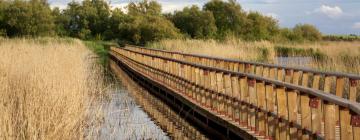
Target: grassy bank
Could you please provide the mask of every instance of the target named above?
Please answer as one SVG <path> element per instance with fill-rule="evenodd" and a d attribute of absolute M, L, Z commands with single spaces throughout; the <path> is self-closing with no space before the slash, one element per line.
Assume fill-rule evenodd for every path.
<path fill-rule="evenodd" d="M 0 119 L 0 139 L 83 139 L 90 127 L 95 121 L 89 120 L 89 106 L 99 98 L 104 97 L 103 90 L 104 87 L 102 69 L 96 62 L 96 55 L 88 49 L 85 46 L 81 41 L 73 39 L 62 39 L 42 38 L 40 39 L 1 39 L 0 44 L 0 97 L 0 108 L 1 112 Z"/>
<path fill-rule="evenodd" d="M 231 39 L 221 42 L 213 40 L 193 40 L 164 40 L 146 45 L 149 47 L 168 50 L 188 53 L 209 55 L 219 57 L 251 61 L 270 63 L 276 63 L 279 56 L 288 57 L 311 57 L 312 59 L 311 63 L 300 66 L 296 64 L 291 66 L 302 67 L 308 67 L 318 69 L 324 71 L 336 71 L 354 73 L 360 74 L 360 42 L 352 41 L 354 42 L 319 42 L 295 44 L 296 43 L 274 43 L 266 41 L 247 42 L 236 39 Z"/>

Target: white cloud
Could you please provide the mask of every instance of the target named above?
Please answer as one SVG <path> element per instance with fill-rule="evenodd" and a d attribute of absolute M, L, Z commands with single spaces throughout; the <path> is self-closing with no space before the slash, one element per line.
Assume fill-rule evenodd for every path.
<path fill-rule="evenodd" d="M 337 18 L 343 15 L 344 14 L 342 9 L 338 6 L 332 6 L 334 7 L 326 5 L 321 5 L 321 7 L 320 7 L 316 9 L 315 9 L 313 13 L 318 13 L 323 14 L 331 18 Z"/>
<path fill-rule="evenodd" d="M 357 22 L 353 24 L 353 28 L 356 29 L 360 29 L 360 22 Z"/>

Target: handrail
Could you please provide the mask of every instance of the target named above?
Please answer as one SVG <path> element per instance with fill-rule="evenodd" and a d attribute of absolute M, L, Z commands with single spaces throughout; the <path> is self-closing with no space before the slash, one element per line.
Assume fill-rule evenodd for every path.
<path fill-rule="evenodd" d="M 185 53 L 168 51 L 156 49 L 152 49 L 141 47 L 128 46 L 127 48 L 132 50 L 150 54 L 160 55 L 165 57 L 172 58 L 214 67 L 225 69 L 232 71 L 236 71 L 256 74 L 261 76 L 265 76 L 268 78 L 274 79 L 297 85 L 301 85 L 305 87 L 310 87 L 314 89 L 320 89 L 325 92 L 334 94 L 340 97 L 345 97 L 346 94 L 348 99 L 352 101 L 356 101 L 358 97 L 357 89 L 359 85 L 360 81 L 360 75 L 351 74 L 335 72 L 324 72 L 312 69 L 304 68 L 300 68 L 284 66 L 269 64 L 253 62 L 241 61 L 242 60 L 227 59 L 202 55 L 190 54 Z M 201 59 L 205 59 L 215 62 L 210 63 Z M 269 72 L 271 73 L 271 69 L 274 75 L 270 75 Z M 220 62 L 219 61 L 223 64 L 215 64 Z M 183 56 L 181 57 L 175 55 L 177 55 Z"/>
<path fill-rule="evenodd" d="M 182 83 L 186 87 L 177 87 L 183 90 L 189 91 L 189 95 L 202 104 L 203 100 L 195 99 L 199 96 L 206 96 L 206 106 L 208 106 L 208 96 L 216 96 L 216 98 L 210 98 L 219 103 L 218 107 L 227 102 L 231 102 L 231 106 L 238 102 L 241 109 L 246 105 L 249 111 L 241 112 L 249 116 L 253 113 L 257 112 L 256 116 L 262 113 L 266 113 L 268 117 L 274 116 L 279 119 L 279 125 L 283 125 L 281 120 L 287 121 L 286 126 L 292 128 L 290 124 L 297 126 L 297 129 L 307 130 L 316 135 L 321 137 L 320 133 L 321 129 L 322 115 L 324 115 L 325 131 L 324 138 L 334 138 L 336 121 L 340 121 L 341 134 L 341 138 L 349 136 L 346 132 L 355 131 L 350 135 L 358 136 L 360 131 L 356 122 L 360 113 L 360 108 L 359 104 L 336 96 L 331 94 L 327 94 L 322 91 L 291 84 L 276 80 L 264 78 L 253 74 L 238 72 L 205 66 L 193 63 L 151 54 L 143 53 L 128 49 L 120 48 L 111 48 L 111 55 L 121 55 L 123 59 L 145 73 L 159 77 L 163 77 L 164 84 L 178 84 Z M 252 129 L 264 131 L 256 125 L 252 121 L 262 121 L 251 117 L 251 124 L 245 124 Z M 297 114 L 301 109 L 301 122 L 294 120 L 294 113 Z M 204 77 L 210 78 L 210 81 L 216 83 L 215 88 L 209 85 L 208 81 L 204 81 Z M 240 93 L 235 89 L 239 89 L 238 85 L 233 83 L 241 83 Z M 333 113 L 339 113 L 340 118 L 336 118 Z M 301 99 L 300 104 L 299 106 L 296 99 Z M 295 107 L 298 111 L 293 111 L 291 107 Z M 261 135 L 272 136 L 268 133 Z M 238 116 L 239 117 L 234 119 L 245 119 Z M 351 126 L 356 129 L 350 130 Z M 224 111 L 218 108 L 217 111 Z M 334 134 L 327 134 L 334 131 Z M 171 81 L 166 81 L 167 78 Z M 200 92 L 202 88 L 204 91 Z M 269 91 L 275 91 L 274 93 Z M 178 79 L 179 81 L 173 80 Z M 186 89 L 189 88 L 194 90 Z"/>
<path fill-rule="evenodd" d="M 263 66 L 275 68 L 289 69 L 293 70 L 302 71 L 310 73 L 325 75 L 330 76 L 343 77 L 347 77 L 354 80 L 360 80 L 360 75 L 352 74 L 348 73 L 334 72 L 321 71 L 313 69 L 307 68 L 296 67 L 286 66 L 279 65 L 266 63 L 256 62 L 245 61 L 236 59 L 224 58 L 211 56 L 198 54 L 182 53 L 183 52 L 170 51 L 159 49 L 151 48 L 147 48 L 138 46 L 130 45 L 125 46 L 127 47 L 131 47 L 144 49 L 149 50 L 157 51 L 166 53 L 179 54 L 179 55 L 192 56 L 204 58 L 212 59 L 216 60 L 232 62 L 248 64 L 259 66 Z"/>

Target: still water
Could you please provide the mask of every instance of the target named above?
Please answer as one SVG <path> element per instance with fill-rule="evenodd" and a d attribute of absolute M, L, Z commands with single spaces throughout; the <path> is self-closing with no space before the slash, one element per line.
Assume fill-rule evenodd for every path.
<path fill-rule="evenodd" d="M 173 111 L 171 108 L 138 84 L 134 81 L 114 63 L 110 63 L 114 76 L 111 76 L 112 81 L 107 91 L 109 95 L 108 99 L 105 99 L 99 103 L 92 106 L 91 116 L 94 116 L 89 120 L 95 120 L 91 126 L 88 133 L 89 139 L 121 140 L 154 139 L 161 140 L 176 139 L 187 140 L 191 139 L 202 140 L 207 140 L 208 138 L 189 123 L 182 117 L 178 115 L 178 112 Z"/>

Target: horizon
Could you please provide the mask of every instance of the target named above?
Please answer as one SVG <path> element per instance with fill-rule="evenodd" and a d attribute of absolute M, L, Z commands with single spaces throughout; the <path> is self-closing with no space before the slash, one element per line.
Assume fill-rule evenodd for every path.
<path fill-rule="evenodd" d="M 315 25 L 324 35 L 347 35 L 351 34 L 360 35 L 360 8 L 360 1 L 352 0 L 315 0 L 317 1 L 309 0 L 269 0 L 237 0 L 237 1 L 245 12 L 256 11 L 268 16 L 272 17 L 279 22 L 280 27 L 291 28 L 298 24 L 310 24 Z M 201 7 L 210 0 L 185 0 L 181 2 L 168 0 L 157 0 L 162 6 L 162 12 L 165 13 L 173 12 L 177 10 L 181 10 L 185 7 L 193 5 Z M 107 0 L 112 8 L 120 8 L 124 9 L 129 2 L 135 2 L 139 0 Z M 48 2 L 52 8 L 57 7 L 61 9 L 65 9 L 68 3 L 73 0 L 49 0 Z M 74 0 L 77 2 L 81 2 L 83 0 Z"/>

